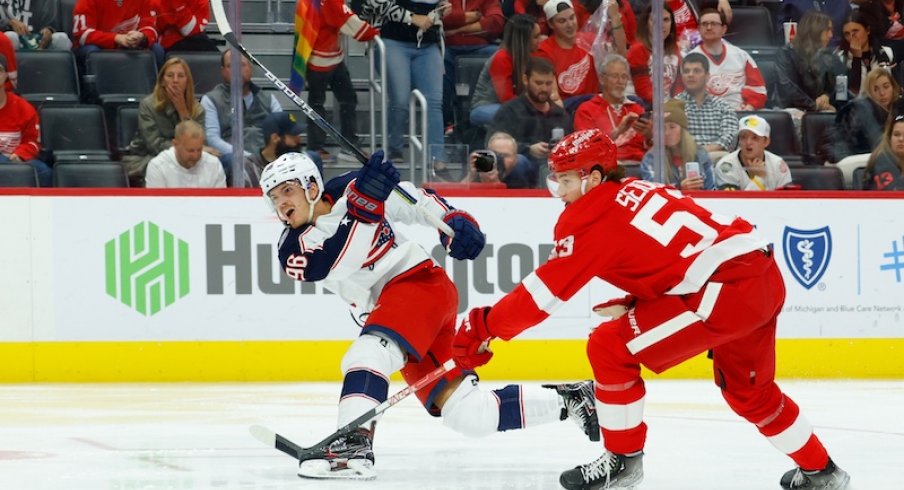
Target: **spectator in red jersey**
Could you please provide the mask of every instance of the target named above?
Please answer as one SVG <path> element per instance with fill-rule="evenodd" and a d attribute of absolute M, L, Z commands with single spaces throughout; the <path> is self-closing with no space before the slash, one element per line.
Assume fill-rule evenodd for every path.
<path fill-rule="evenodd" d="M 516 14 L 510 18 L 506 24 L 500 48 L 484 66 L 479 76 L 471 101 L 470 121 L 473 125 L 482 126 L 491 122 L 501 104 L 505 103 L 522 93 L 524 87 L 522 74 L 532 53 L 536 51 L 539 45 L 540 29 L 532 15 Z"/>
<path fill-rule="evenodd" d="M 140 50 L 149 49 L 154 53 L 158 66 L 162 66 L 164 59 L 163 48 L 157 43 L 158 37 L 153 0 L 77 0 L 73 12 L 72 38 L 76 55 L 82 66 L 90 53 L 107 49 Z"/>
<path fill-rule="evenodd" d="M 653 22 L 651 9 L 647 8 L 642 13 L 639 20 L 637 37 L 638 41 L 630 47 L 627 56 L 636 95 L 642 99 L 644 103 L 651 107 L 653 98 L 653 87 L 651 75 L 652 57 L 652 30 Z M 663 79 L 662 88 L 663 96 L 666 100 L 680 91 L 680 85 L 679 68 L 681 57 L 678 46 L 673 11 L 666 6 L 662 11 L 662 36 L 664 44 L 664 55 L 662 61 L 663 71 L 662 75 Z"/>
<path fill-rule="evenodd" d="M 703 42 L 691 51 L 704 55 L 709 61 L 709 77 L 706 88 L 708 93 L 726 103 L 734 110 L 752 111 L 764 108 L 767 100 L 767 92 L 764 81 L 759 69 L 749 53 L 723 39 L 728 27 L 727 17 L 716 9 L 709 8 L 701 10 L 700 23 Z"/>
<path fill-rule="evenodd" d="M 7 36 L 0 35 L 0 55 L 3 55 L 6 61 L 4 64 L 6 73 L 4 87 L 7 91 L 11 92 L 15 89 L 17 82 L 17 67 L 15 55 L 15 50 L 11 42 Z"/>
<path fill-rule="evenodd" d="M 324 106 L 327 88 L 331 88 L 340 108 L 340 128 L 342 135 L 358 147 L 356 108 L 357 98 L 349 72 L 343 60 L 344 56 L 340 41 L 340 33 L 350 36 L 359 41 L 369 41 L 379 34 L 377 30 L 362 20 L 341 0 L 323 0 L 320 9 L 321 22 L 319 31 L 307 66 L 306 87 L 309 93 L 308 100 L 311 107 L 321 115 L 327 116 Z M 317 152 L 322 159 L 331 158 L 323 147 L 326 137 L 324 131 L 317 125 L 313 124 L 308 127 L 308 143 L 311 150 Z M 339 155 L 340 159 L 357 163 L 356 157 L 342 148 Z"/>
<path fill-rule="evenodd" d="M 445 41 L 444 60 L 445 67 L 443 97 L 444 122 L 447 126 L 453 122 L 456 97 L 455 82 L 456 60 L 458 56 L 492 56 L 497 50 L 496 42 L 503 33 L 505 21 L 499 0 L 461 0 L 451 2 L 451 8 L 443 15 L 444 37 Z"/>
<path fill-rule="evenodd" d="M 592 57 L 587 51 L 576 45 L 578 30 L 573 5 L 570 0 L 551 0 L 544 5 L 544 13 L 553 33 L 552 36 L 541 42 L 536 56 L 542 57 L 551 61 L 555 69 L 558 95 L 564 102 L 565 108 L 572 111 L 579 104 L 598 92 L 599 84 Z"/>
<path fill-rule="evenodd" d="M 157 10 L 156 23 L 160 46 L 166 51 L 202 51 L 219 52 L 215 42 L 207 36 L 205 29 L 209 22 L 210 16 L 209 0 L 157 0 Z"/>
<path fill-rule="evenodd" d="M 37 159 L 39 153 L 41 149 L 39 141 L 39 120 L 37 112 L 32 105 L 14 93 L 8 93 L 5 87 L 8 75 L 6 57 L 0 53 L 0 164 L 29 164 L 37 173 L 39 184 L 43 187 L 51 186 L 51 169 L 43 162 Z"/>
<path fill-rule="evenodd" d="M 644 117 L 644 108 L 639 104 L 625 97 L 625 92 L 629 79 L 627 62 L 625 58 L 614 53 L 606 56 L 600 65 L 601 93 L 580 105 L 574 117 L 574 130 L 599 129 L 616 143 L 619 163 L 623 165 L 638 165 L 649 147 L 649 142 L 652 136 L 649 116 Z"/>

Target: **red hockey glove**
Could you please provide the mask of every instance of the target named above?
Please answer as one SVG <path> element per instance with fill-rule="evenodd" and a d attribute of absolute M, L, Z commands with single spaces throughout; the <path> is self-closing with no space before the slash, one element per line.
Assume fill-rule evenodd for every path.
<path fill-rule="evenodd" d="M 479 307 L 471 310 L 458 329 L 452 342 L 452 355 L 457 365 L 461 368 L 467 370 L 474 369 L 489 362 L 493 355 L 489 348 L 489 343 L 492 337 L 487 329 L 486 320 L 491 307 Z"/>
<path fill-rule="evenodd" d="M 633 307 L 637 297 L 628 294 L 626 297 L 611 299 L 605 302 L 595 305 L 592 309 L 593 312 L 601 316 L 617 319 L 626 313 L 629 309 Z"/>

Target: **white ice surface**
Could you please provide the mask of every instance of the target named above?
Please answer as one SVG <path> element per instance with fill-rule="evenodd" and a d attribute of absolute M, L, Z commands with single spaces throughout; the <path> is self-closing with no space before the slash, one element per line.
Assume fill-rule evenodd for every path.
<path fill-rule="evenodd" d="M 413 396 L 389 410 L 378 427 L 375 445 L 378 479 L 368 482 L 305 481 L 296 477 L 294 460 L 252 439 L 247 429 L 250 424 L 264 424 L 303 445 L 312 444 L 334 430 L 338 384 L 285 383 L 275 384 L 134 384 L 0 385 L 0 490 L 263 489 L 556 489 L 560 471 L 596 458 L 603 449 L 585 439 L 569 421 L 473 440 L 456 434 L 425 413 Z M 646 478 L 639 490 L 713 489 L 752 490 L 777 489 L 780 475 L 794 465 L 724 404 L 715 385 L 701 381 L 648 381 L 647 418 L 649 433 L 644 461 Z M 904 490 L 904 382 L 781 382 L 783 389 L 799 403 L 838 465 L 852 474 L 852 488 L 859 490 Z M 485 389 L 504 384 L 483 383 Z M 391 393 L 402 387 L 394 382 Z"/>

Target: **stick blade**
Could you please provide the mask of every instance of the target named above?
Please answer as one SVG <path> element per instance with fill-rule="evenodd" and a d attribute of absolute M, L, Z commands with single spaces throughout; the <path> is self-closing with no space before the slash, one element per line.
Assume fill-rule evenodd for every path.
<path fill-rule="evenodd" d="M 276 447 L 276 433 L 269 429 L 260 425 L 253 425 L 249 427 L 249 431 L 252 436 L 259 441 L 270 447 Z"/>

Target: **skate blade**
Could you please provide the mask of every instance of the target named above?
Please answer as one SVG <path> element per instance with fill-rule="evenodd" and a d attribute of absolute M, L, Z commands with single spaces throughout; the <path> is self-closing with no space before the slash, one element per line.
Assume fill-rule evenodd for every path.
<path fill-rule="evenodd" d="M 371 480 L 376 478 L 376 472 L 371 461 L 364 459 L 353 459 L 348 461 L 345 468 L 341 469 L 331 470 L 330 463 L 325 460 L 310 460 L 300 463 L 297 475 L 302 478 L 319 479 Z"/>
<path fill-rule="evenodd" d="M 609 489 L 618 490 L 636 490 L 643 481 L 643 474 L 641 473 L 629 479 L 612 482 L 609 486 L 604 482 L 597 485 L 593 485 L 588 488 L 591 490 L 605 490 Z"/>

